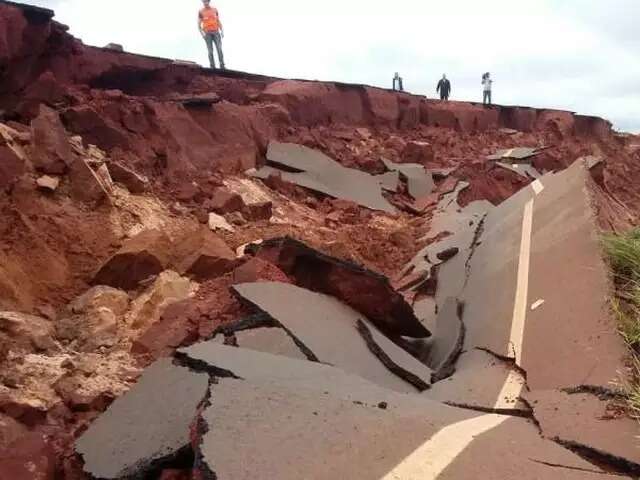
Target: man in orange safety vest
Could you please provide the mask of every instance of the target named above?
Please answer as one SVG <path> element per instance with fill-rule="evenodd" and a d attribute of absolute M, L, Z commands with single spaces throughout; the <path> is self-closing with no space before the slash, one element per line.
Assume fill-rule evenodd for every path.
<path fill-rule="evenodd" d="M 199 11 L 198 20 L 198 28 L 207 45 L 209 60 L 211 68 L 216 68 L 213 49 L 213 44 L 215 44 L 218 56 L 222 69 L 225 69 L 224 55 L 222 49 L 222 40 L 224 34 L 218 11 L 215 7 L 211 7 L 210 0 L 203 0 L 203 8 Z"/>

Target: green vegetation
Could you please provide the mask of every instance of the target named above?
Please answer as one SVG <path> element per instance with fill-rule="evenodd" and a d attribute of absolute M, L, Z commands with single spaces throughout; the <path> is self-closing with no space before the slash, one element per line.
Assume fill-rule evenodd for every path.
<path fill-rule="evenodd" d="M 617 298 L 613 299 L 611 303 L 613 313 L 617 318 L 620 332 L 631 352 L 631 376 L 627 385 L 629 410 L 635 418 L 640 418 L 640 228 L 619 235 L 615 234 L 608 234 L 603 237 L 603 245 L 615 278 Z"/>

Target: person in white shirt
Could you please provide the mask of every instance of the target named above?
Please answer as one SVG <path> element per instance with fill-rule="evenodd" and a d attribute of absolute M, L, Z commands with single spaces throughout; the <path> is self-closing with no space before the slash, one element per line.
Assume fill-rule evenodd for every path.
<path fill-rule="evenodd" d="M 493 81 L 490 76 L 490 72 L 486 72 L 488 73 L 483 74 L 482 80 L 483 90 L 483 105 L 492 105 L 492 85 Z"/>

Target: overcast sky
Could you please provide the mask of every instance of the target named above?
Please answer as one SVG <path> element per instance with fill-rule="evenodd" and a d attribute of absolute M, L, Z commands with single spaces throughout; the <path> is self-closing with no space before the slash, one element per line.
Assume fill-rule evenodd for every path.
<path fill-rule="evenodd" d="M 620 130 L 640 132 L 640 0 L 394 0 L 326 0 L 319 2 L 284 0 L 214 0 L 225 28 L 224 49 L 228 68 L 283 77 L 342 81 L 389 87 L 394 71 L 400 71 L 408 91 L 433 97 L 437 81 L 445 71 L 452 82 L 454 100 L 481 100 L 481 73 L 491 71 L 494 79 L 494 102 L 565 109 L 606 117 Z M 103 46 L 110 42 L 122 43 L 127 51 L 207 63 L 206 47 L 197 30 L 197 13 L 202 4 L 199 0 L 29 0 L 33 4 L 55 9 L 57 20 L 70 26 L 72 33 L 88 44 Z"/>

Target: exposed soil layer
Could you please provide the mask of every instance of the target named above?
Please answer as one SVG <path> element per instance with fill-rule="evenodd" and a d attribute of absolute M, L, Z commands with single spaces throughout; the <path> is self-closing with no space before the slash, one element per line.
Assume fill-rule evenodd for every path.
<path fill-rule="evenodd" d="M 436 201 L 461 179 L 471 184 L 459 197 L 461 207 L 479 199 L 499 204 L 531 181 L 495 166 L 485 158 L 499 150 L 520 146 L 546 148 L 532 160 L 539 172 L 563 169 L 584 155 L 601 158 L 594 198 L 602 228 L 617 229 L 636 223 L 640 208 L 640 138 L 615 133 L 607 120 L 557 111 L 451 102 L 445 104 L 419 97 L 361 85 L 285 80 L 230 71 L 219 72 L 177 62 L 87 46 L 69 34 L 48 10 L 2 2 L 0 6 L 0 279 L 0 449 L 14 453 L 0 456 L 0 478 L 83 479 L 82 464 L 70 447 L 72 440 L 138 377 L 140 368 L 187 345 L 209 338 L 219 327 L 257 313 L 232 294 L 233 283 L 262 280 L 297 283 L 297 277 L 276 262 L 245 255 L 245 244 L 289 236 L 339 260 L 356 264 L 394 280 L 404 265 L 422 248 Z M 243 172 L 266 163 L 264 156 L 270 141 L 294 142 L 320 150 L 343 165 L 373 174 L 385 173 L 383 158 L 400 163 L 420 163 L 429 170 L 449 170 L 436 177 L 436 189 L 430 197 L 413 201 L 404 185 L 395 193 L 384 194 L 400 210 L 394 215 L 371 211 L 340 199 L 330 199 L 275 178 L 262 182 L 248 178 Z M 91 288 L 105 263 L 145 231 L 157 231 L 167 238 L 160 243 L 139 245 L 129 254 L 141 266 L 135 281 L 109 290 Z M 192 478 L 191 472 L 176 464 L 159 478 Z M 221 216 L 231 228 L 210 230 L 212 212 Z M 194 242 L 204 229 L 211 238 Z"/>

